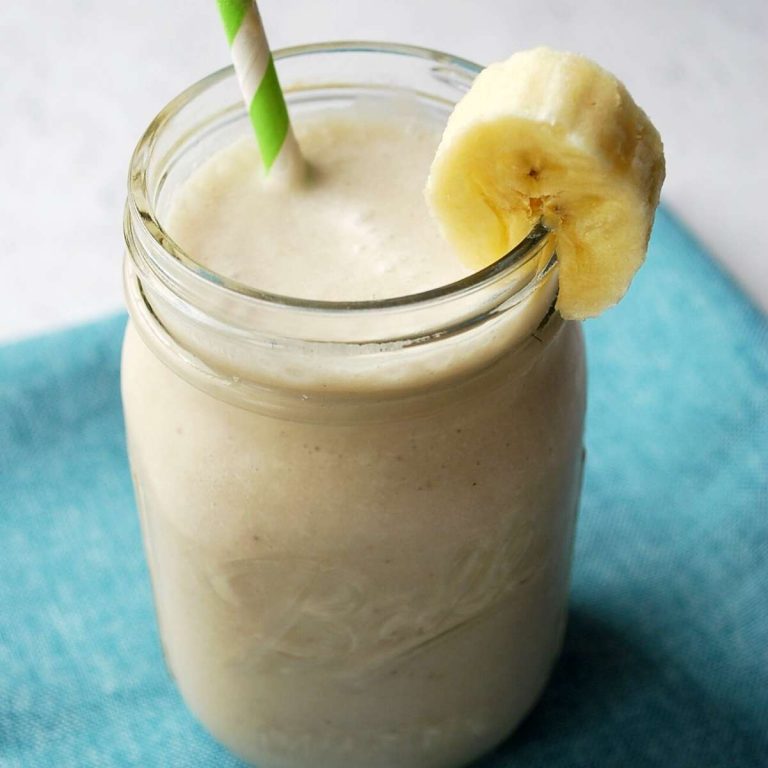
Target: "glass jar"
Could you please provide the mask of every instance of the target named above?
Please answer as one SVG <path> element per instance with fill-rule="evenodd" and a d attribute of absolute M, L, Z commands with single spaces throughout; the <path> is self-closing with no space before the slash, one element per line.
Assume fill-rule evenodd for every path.
<path fill-rule="evenodd" d="M 582 458 L 585 370 L 582 330 L 556 313 L 557 267 L 549 233 L 539 228 L 499 262 L 459 282 L 427 292 L 378 302 L 316 302 L 268 294 L 206 271 L 172 241 L 163 224 L 173 192 L 210 155 L 250 129 L 230 67 L 206 78 L 173 100 L 151 124 L 132 157 L 126 224 L 125 286 L 131 319 L 125 336 L 122 387 L 131 464 L 166 661 L 189 707 L 213 735 L 241 757 L 264 768 L 443 768 L 462 765 L 502 740 L 531 708 L 545 684 L 562 641 Z M 359 99 L 411 102 L 430 120 L 443 121 L 480 68 L 445 54 L 397 45 L 343 43 L 306 46 L 274 54 L 294 119 L 318 109 L 350 107 Z"/>

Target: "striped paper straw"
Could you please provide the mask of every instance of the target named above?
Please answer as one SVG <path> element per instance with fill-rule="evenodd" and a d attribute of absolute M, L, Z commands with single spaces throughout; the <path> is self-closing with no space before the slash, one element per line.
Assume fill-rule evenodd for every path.
<path fill-rule="evenodd" d="M 217 0 L 220 13 L 231 50 L 235 70 L 260 150 L 263 165 L 267 174 L 275 164 L 277 170 L 297 178 L 304 170 L 304 162 L 290 122 L 284 96 L 279 83 L 273 60 L 257 5 L 250 0 Z"/>

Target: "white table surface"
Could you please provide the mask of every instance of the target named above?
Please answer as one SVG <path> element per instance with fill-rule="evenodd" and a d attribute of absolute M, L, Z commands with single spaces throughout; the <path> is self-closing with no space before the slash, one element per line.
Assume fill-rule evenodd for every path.
<path fill-rule="evenodd" d="M 121 306 L 122 211 L 127 163 L 134 144 L 153 115 L 181 89 L 229 60 L 214 0 L 105 2 L 96 0 L 39 0 L 33 4 L 3 3 L 0 12 L 0 155 L 0 342 L 93 318 Z M 586 53 L 619 75 L 655 122 L 664 137 L 669 165 L 663 198 L 764 308 L 768 309 L 768 229 L 764 194 L 768 184 L 768 4 L 763 0 L 542 0 L 530 3 L 495 0 L 262 0 L 261 8 L 273 47 L 331 39 L 360 38 L 407 42 L 445 50 L 485 63 L 541 43 Z"/>

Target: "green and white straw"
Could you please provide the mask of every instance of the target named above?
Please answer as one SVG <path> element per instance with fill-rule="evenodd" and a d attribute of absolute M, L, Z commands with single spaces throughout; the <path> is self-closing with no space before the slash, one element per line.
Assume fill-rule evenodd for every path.
<path fill-rule="evenodd" d="M 260 150 L 266 174 L 275 166 L 275 173 L 296 178 L 304 172 L 304 161 L 290 123 L 284 96 L 279 83 L 274 63 L 257 5 L 251 0 L 217 0 L 220 13 L 230 47 L 235 70 Z"/>

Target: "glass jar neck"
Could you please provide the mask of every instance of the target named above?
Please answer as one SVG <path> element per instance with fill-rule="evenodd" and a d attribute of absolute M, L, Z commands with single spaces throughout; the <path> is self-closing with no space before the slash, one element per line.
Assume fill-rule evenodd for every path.
<path fill-rule="evenodd" d="M 453 284 L 418 294 L 375 302 L 318 302 L 265 293 L 205 270 L 176 244 L 162 225 L 173 194 L 199 163 L 249 129 L 231 67 L 212 75 L 184 92 L 159 114 L 140 141 L 131 163 L 129 195 L 124 224 L 127 255 L 125 266 L 126 295 L 131 316 L 142 337 L 158 356 L 189 381 L 231 401 L 257 401 L 265 390 L 283 392 L 289 397 L 334 399 L 384 398 L 433 389 L 473 374 L 536 335 L 539 341 L 562 322 L 552 309 L 558 284 L 550 234 L 539 226 L 509 254 L 487 268 Z M 365 93 L 386 90 L 419 103 L 421 108 L 444 120 L 480 67 L 433 51 L 369 43 L 338 43 L 277 51 L 274 56 L 293 114 L 352 104 Z"/>

